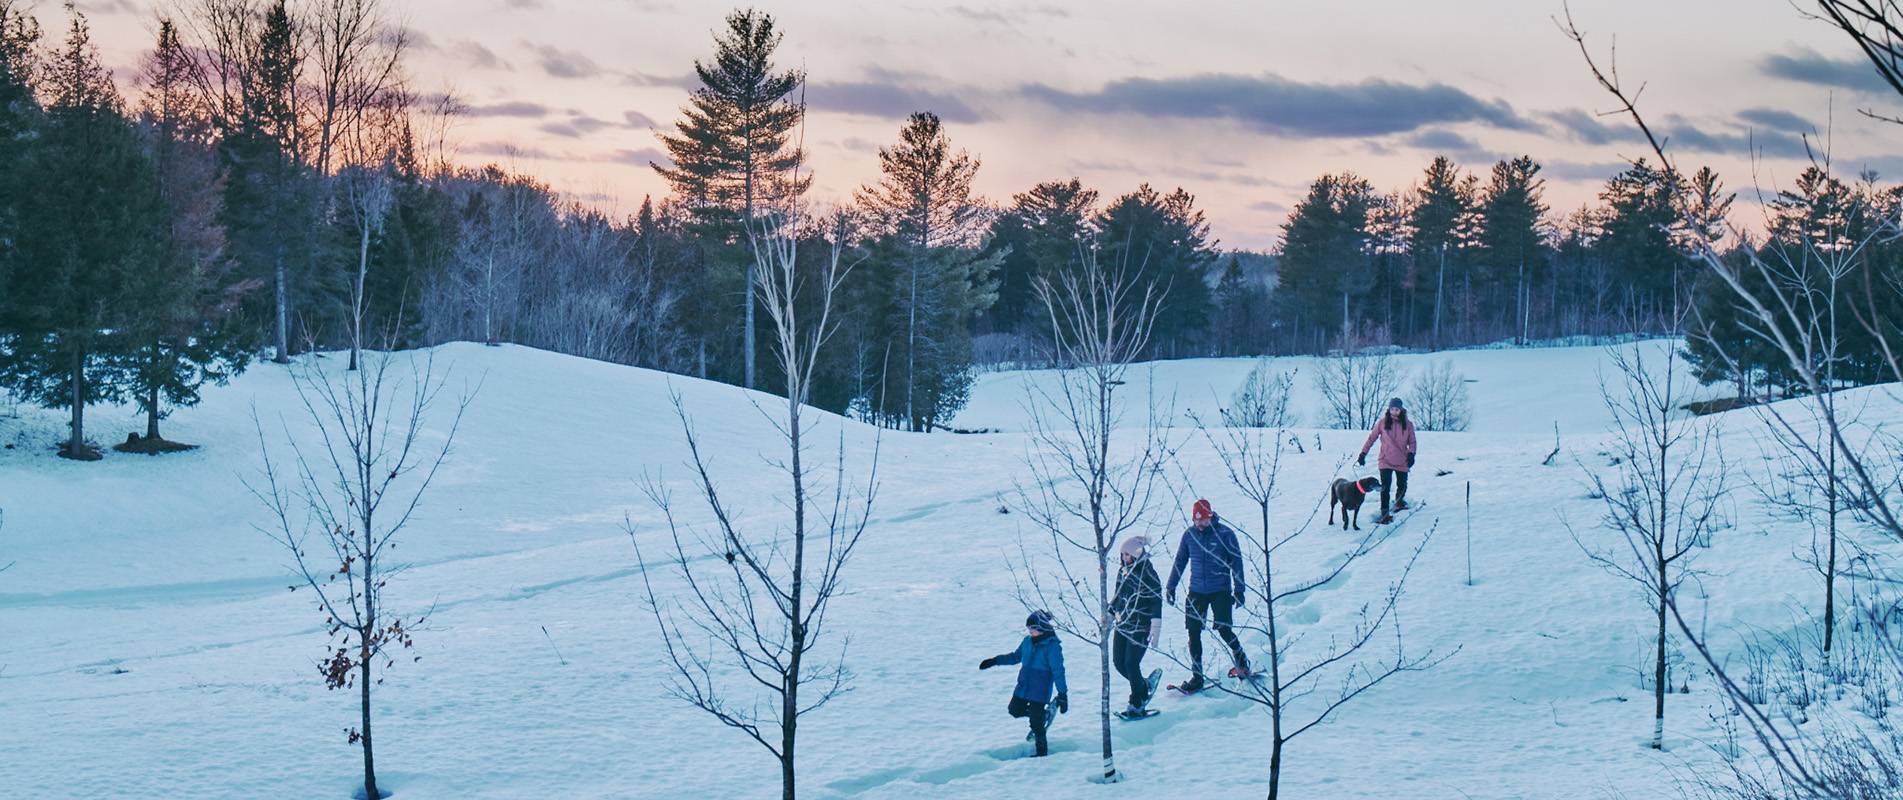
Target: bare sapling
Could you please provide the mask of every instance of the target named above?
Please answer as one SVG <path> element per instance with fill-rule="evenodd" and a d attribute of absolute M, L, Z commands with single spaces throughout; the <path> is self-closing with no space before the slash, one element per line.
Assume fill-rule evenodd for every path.
<path fill-rule="evenodd" d="M 1214 430 L 1197 420 L 1197 428 L 1220 462 L 1230 487 L 1249 500 L 1254 521 L 1245 527 L 1225 518 L 1244 550 L 1245 565 L 1261 590 L 1237 608 L 1234 629 L 1266 650 L 1263 669 L 1252 677 L 1213 683 L 1218 690 L 1263 707 L 1270 723 L 1269 799 L 1277 800 L 1289 742 L 1333 717 L 1337 711 L 1398 674 L 1429 670 L 1457 652 L 1431 648 L 1412 654 L 1405 648 L 1399 616 L 1400 602 L 1408 578 L 1438 526 L 1438 520 L 1423 534 L 1387 586 L 1360 608 L 1354 627 L 1325 637 L 1328 644 L 1318 648 L 1302 646 L 1323 637 L 1322 633 L 1290 623 L 1284 615 L 1311 593 L 1340 579 L 1349 569 L 1407 530 L 1408 521 L 1382 526 L 1325 562 L 1294 567 L 1277 557 L 1314 528 L 1327 497 L 1318 497 L 1299 526 L 1285 534 L 1277 534 L 1273 516 L 1287 443 L 1300 443 L 1285 432 L 1227 427 Z M 1172 662 L 1195 669 L 1173 654 L 1165 654 Z M 1185 471 L 1186 492 L 1197 494 Z"/>
<path fill-rule="evenodd" d="M 1037 279 L 1037 297 L 1050 323 L 1052 359 L 1061 367 L 1054 382 L 1032 385 L 1025 403 L 1031 419 L 1027 482 L 1019 484 L 1013 503 L 1043 538 L 1033 559 L 1031 546 L 1020 546 L 1025 558 L 1016 566 L 1021 600 L 1029 607 L 1050 611 L 1058 629 L 1097 649 L 1101 695 L 1099 710 L 1104 782 L 1120 781 L 1113 754 L 1111 700 L 1115 555 L 1121 539 L 1149 527 L 1164 465 L 1174 456 L 1155 396 L 1133 405 L 1120 396 L 1129 372 L 1147 348 L 1163 297 L 1160 290 L 1140 285 L 1134 265 L 1099 266 L 1092 250 L 1085 251 L 1083 268 Z M 1144 416 L 1126 420 L 1131 410 Z"/>
<path fill-rule="evenodd" d="M 641 570 L 646 604 L 654 618 L 669 669 L 667 692 L 756 742 L 779 762 L 783 800 L 796 798 L 799 722 L 851 688 L 852 674 L 844 661 L 849 637 L 834 631 L 827 614 L 842 591 L 845 569 L 865 533 L 877 489 L 878 446 L 875 441 L 862 483 L 848 474 L 846 431 L 842 429 L 829 471 L 810 451 L 815 420 L 805 414 L 821 352 L 839 326 L 833 298 L 852 268 L 846 261 L 852 231 L 845 215 L 833 217 L 822 257 L 801 262 L 799 217 L 786 213 L 761 215 L 751 220 L 754 290 L 771 326 L 773 354 L 786 378 L 785 406 L 777 412 L 759 409 L 783 439 L 785 459 L 771 461 L 785 476 L 785 491 L 775 498 L 785 516 L 753 521 L 722 494 L 709 454 L 678 392 L 672 397 L 687 449 L 691 488 L 710 522 L 696 526 L 684 518 L 670 488 L 655 476 L 644 482 L 644 493 L 663 517 L 669 537 L 659 564 L 670 566 L 680 586 L 674 596 L 663 597 L 634 526 L 627 527 Z"/>
<path fill-rule="evenodd" d="M 1693 575 L 1695 549 L 1709 545 L 1710 536 L 1723 526 L 1717 507 L 1725 493 L 1726 477 L 1710 422 L 1682 409 L 1690 391 L 1689 376 L 1673 344 L 1658 364 L 1641 350 L 1610 349 L 1608 357 L 1618 374 L 1602 377 L 1602 397 L 1615 423 L 1610 449 L 1612 463 L 1604 470 L 1581 465 L 1595 496 L 1601 498 L 1605 507 L 1598 529 L 1585 534 L 1566 524 L 1575 542 L 1595 565 L 1640 587 L 1653 623 L 1652 673 L 1648 682 L 1654 696 L 1652 750 L 1664 750 L 1665 697 L 1669 690 L 1668 610 L 1680 586 Z"/>
<path fill-rule="evenodd" d="M 421 357 L 369 351 L 357 370 L 334 374 L 315 356 L 293 367 L 290 374 L 310 426 L 296 429 L 284 422 L 282 447 L 290 457 L 274 456 L 261 421 L 254 419 L 264 463 L 260 475 L 246 479 L 247 488 L 272 512 L 273 522 L 259 529 L 290 553 L 295 589 L 311 591 L 331 642 L 328 655 L 318 666 L 327 689 L 358 691 L 359 722 L 346 731 L 348 743 L 362 748 L 364 797 L 378 799 L 372 732 L 372 694 L 400 653 L 412 649 L 415 635 L 430 618 L 430 609 L 402 610 L 387 597 L 392 582 L 409 567 L 392 553 L 451 450 L 474 390 L 461 395 L 447 418 L 431 419 L 448 374 L 437 372 L 433 355 Z"/>

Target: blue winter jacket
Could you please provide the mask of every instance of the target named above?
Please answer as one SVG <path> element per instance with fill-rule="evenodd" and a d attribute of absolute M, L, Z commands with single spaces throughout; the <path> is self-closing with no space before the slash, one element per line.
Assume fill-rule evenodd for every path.
<path fill-rule="evenodd" d="M 1200 594 L 1243 594 L 1245 587 L 1245 573 L 1238 541 L 1233 531 L 1216 517 L 1206 530 L 1192 525 L 1183 534 L 1167 584 L 1167 596 L 1175 597 L 1181 576 L 1187 565 L 1191 574 L 1189 591 Z"/>
<path fill-rule="evenodd" d="M 1015 651 L 997 656 L 994 662 L 1001 665 L 1019 664 L 1020 668 L 1013 696 L 1035 703 L 1048 703 L 1052 697 L 1053 683 L 1057 693 L 1068 694 L 1061 644 L 1054 633 L 1038 638 L 1026 636 Z"/>

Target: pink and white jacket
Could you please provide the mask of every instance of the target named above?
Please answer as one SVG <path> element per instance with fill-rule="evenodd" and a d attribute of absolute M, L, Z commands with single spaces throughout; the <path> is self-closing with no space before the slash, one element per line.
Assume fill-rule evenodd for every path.
<path fill-rule="evenodd" d="M 1409 469 L 1408 456 L 1416 452 L 1416 441 L 1415 428 L 1411 420 L 1403 424 L 1387 425 L 1387 416 L 1385 412 L 1369 434 L 1361 450 L 1361 455 L 1365 456 L 1378 439 L 1381 444 L 1378 467 L 1404 472 Z"/>

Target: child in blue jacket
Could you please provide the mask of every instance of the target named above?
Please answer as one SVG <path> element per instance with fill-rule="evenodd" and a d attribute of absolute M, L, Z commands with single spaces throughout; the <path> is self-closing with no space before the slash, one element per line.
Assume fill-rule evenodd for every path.
<path fill-rule="evenodd" d="M 1016 664 L 1020 666 L 1013 696 L 1008 707 L 1009 714 L 1015 718 L 1028 718 L 1037 757 L 1049 754 L 1046 733 L 1053 714 L 1068 711 L 1067 686 L 1061 644 L 1056 634 L 1053 618 L 1048 612 L 1040 610 L 1030 614 L 1026 621 L 1027 634 L 1015 651 L 984 659 L 978 664 L 981 671 L 995 666 Z"/>

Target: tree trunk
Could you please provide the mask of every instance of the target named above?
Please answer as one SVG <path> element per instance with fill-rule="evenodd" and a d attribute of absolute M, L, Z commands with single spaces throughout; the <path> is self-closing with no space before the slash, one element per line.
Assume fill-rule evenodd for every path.
<path fill-rule="evenodd" d="M 145 436 L 148 441 L 157 441 L 160 437 L 159 429 L 160 407 L 160 381 L 158 377 L 164 353 L 163 346 L 156 340 L 152 345 L 152 373 L 148 378 L 146 390 L 147 416 L 147 428 Z"/>
<path fill-rule="evenodd" d="M 1834 584 L 1837 549 L 1837 528 L 1838 506 L 1837 488 L 1835 484 L 1836 441 L 1833 436 L 1830 445 L 1827 480 L 1827 519 L 1828 553 L 1825 571 L 1825 599 L 1823 655 L 1827 665 L 1830 660 L 1834 636 L 1835 621 Z"/>
<path fill-rule="evenodd" d="M 805 539 L 805 502 L 802 459 L 800 408 L 805 395 L 805 385 L 799 358 L 796 351 L 793 357 L 786 359 L 787 368 L 786 385 L 789 406 L 788 425 L 794 510 L 793 553 L 791 568 L 791 584 L 786 608 L 790 642 L 790 651 L 783 679 L 781 727 L 782 800 L 796 800 L 795 752 L 799 711 L 798 698 L 806 639 L 803 604 Z"/>
<path fill-rule="evenodd" d="M 355 371 L 359 366 L 362 343 L 362 322 L 364 314 L 365 292 L 370 234 L 370 226 L 366 221 L 360 228 L 360 252 L 359 265 L 353 287 L 352 334 L 351 351 L 347 371 Z M 366 209 L 359 209 L 360 213 L 365 213 Z"/>
<path fill-rule="evenodd" d="M 1268 800 L 1276 800 L 1279 792 L 1279 778 L 1285 741 L 1282 731 L 1281 683 L 1279 679 L 1280 657 L 1274 604 L 1272 542 L 1270 531 L 1270 503 L 1266 499 L 1259 502 L 1261 514 L 1261 528 L 1264 550 L 1264 583 L 1262 599 L 1268 638 L 1269 680 L 1268 684 L 1271 701 L 1272 745 Z"/>
<path fill-rule="evenodd" d="M 66 454 L 69 458 L 80 459 L 85 457 L 84 420 L 84 413 L 87 397 L 84 366 L 86 355 L 85 347 L 74 347 L 72 351 L 71 368 L 71 399 L 70 436 L 66 449 Z"/>
<path fill-rule="evenodd" d="M 275 326 L 276 352 L 273 361 L 280 364 L 289 364 L 288 337 L 288 296 L 287 275 L 281 246 L 274 248 L 275 309 Z"/>
<path fill-rule="evenodd" d="M 755 304 L 754 300 L 755 266 L 759 256 L 757 246 L 750 247 L 750 257 L 745 267 L 744 312 L 743 350 L 744 370 L 744 387 L 750 389 L 755 388 Z M 747 156 L 744 179 L 744 223 L 747 227 L 748 241 L 753 242 L 752 224 L 754 219 L 755 181 L 753 160 L 754 149 L 750 135 L 747 140 Z"/>
<path fill-rule="evenodd" d="M 915 379 L 914 366 L 916 331 L 918 260 L 915 254 L 910 273 L 910 283 L 908 305 L 906 372 L 905 413 L 908 427 L 915 432 L 918 428 L 913 403 Z"/>
<path fill-rule="evenodd" d="M 362 744 L 364 759 L 364 777 L 365 797 L 374 800 L 382 796 L 377 788 L 374 767 L 374 758 L 371 734 L 371 692 L 372 670 L 370 649 L 366 642 L 361 649 L 360 678 L 360 719 Z M 365 632 L 360 631 L 360 636 Z"/>
<path fill-rule="evenodd" d="M 1665 583 L 1667 567 L 1661 546 L 1658 552 L 1659 558 L 1658 578 L 1660 587 L 1657 602 L 1657 623 L 1656 654 L 1654 671 L 1655 685 L 1654 689 L 1655 713 L 1654 733 L 1651 748 L 1655 750 L 1662 750 L 1662 741 L 1666 686 L 1667 604 L 1669 593 Z"/>

